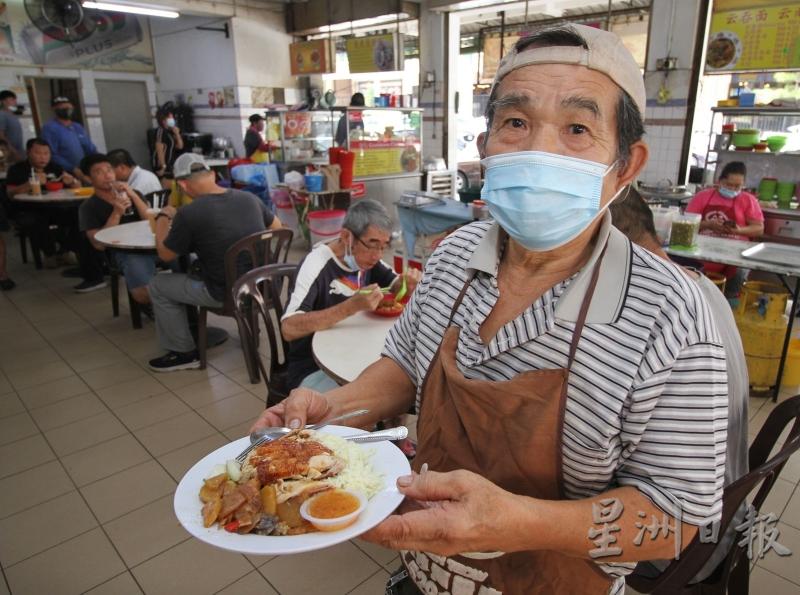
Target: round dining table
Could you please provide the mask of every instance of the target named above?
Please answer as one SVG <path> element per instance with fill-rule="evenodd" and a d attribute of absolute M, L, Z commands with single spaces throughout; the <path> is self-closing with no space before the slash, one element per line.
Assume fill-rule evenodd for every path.
<path fill-rule="evenodd" d="M 137 221 L 135 222 L 127 223 L 101 229 L 95 235 L 95 241 L 108 247 L 116 249 L 129 250 L 154 251 L 156 250 L 155 236 L 152 232 L 148 221 Z"/>
<path fill-rule="evenodd" d="M 101 229 L 95 235 L 95 240 L 99 243 L 113 249 L 135 251 L 156 251 L 155 235 L 151 232 L 149 221 L 136 221 Z M 213 347 L 225 342 L 229 336 L 227 330 L 214 326 L 207 326 L 208 347 Z M 196 326 L 196 314 L 191 314 L 190 319 L 190 325 Z M 187 308 L 191 313 L 196 313 L 196 309 L 187 303 Z"/>
<path fill-rule="evenodd" d="M 314 358 L 321 369 L 341 385 L 353 381 L 370 365 L 380 358 L 386 336 L 398 318 L 382 317 L 371 312 L 362 311 L 338 323 L 332 327 L 315 333 L 312 340 L 312 350 Z"/>

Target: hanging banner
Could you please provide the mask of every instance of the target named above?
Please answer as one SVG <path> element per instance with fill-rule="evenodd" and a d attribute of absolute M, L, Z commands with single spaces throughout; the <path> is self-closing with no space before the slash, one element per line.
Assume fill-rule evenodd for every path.
<path fill-rule="evenodd" d="M 333 67 L 328 40 L 315 40 L 292 43 L 290 45 L 291 74 L 296 76 L 301 75 L 329 73 L 333 72 Z"/>
<path fill-rule="evenodd" d="M 715 1 L 706 56 L 706 73 L 718 72 L 784 70 L 800 69 L 800 7 L 797 3 L 781 4 L 774 0 L 769 4 L 751 0 L 747 4 L 742 0 Z M 738 7 L 734 10 L 721 10 L 729 7 Z"/>
<path fill-rule="evenodd" d="M 393 71 L 403 70 L 402 34 L 393 33 L 346 39 L 346 48 L 350 73 L 358 73 Z"/>
<path fill-rule="evenodd" d="M 491 83 L 497 71 L 501 57 L 509 52 L 520 38 L 520 33 L 508 33 L 503 38 L 502 49 L 501 46 L 501 39 L 499 34 L 493 34 L 483 37 L 482 44 L 483 48 L 481 78 L 481 83 Z"/>

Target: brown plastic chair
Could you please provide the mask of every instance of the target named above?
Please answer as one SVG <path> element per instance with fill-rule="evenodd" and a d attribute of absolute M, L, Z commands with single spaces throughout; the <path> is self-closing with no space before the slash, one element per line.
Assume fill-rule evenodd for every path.
<path fill-rule="evenodd" d="M 788 458 L 800 448 L 800 394 L 781 403 L 773 409 L 749 450 L 749 462 L 750 472 L 725 488 L 723 494 L 723 507 L 718 536 L 724 535 L 738 509 L 755 487 L 761 485 L 751 505 L 759 511 Z M 657 578 L 647 578 L 635 573 L 626 577 L 626 583 L 639 592 L 668 595 L 746 595 L 749 591 L 750 561 L 747 556 L 747 548 L 738 545 L 739 539 L 734 540 L 727 555 L 707 579 L 693 584 L 689 584 L 705 564 L 716 548 L 717 543 L 702 543 L 698 534 L 687 548 L 682 552 L 679 560 L 674 561 Z M 792 421 L 794 423 L 786 440 L 775 456 L 767 460 L 782 432 Z"/>
<path fill-rule="evenodd" d="M 242 276 L 234 285 L 232 292 L 236 317 L 243 346 L 247 344 L 245 352 L 252 355 L 256 375 L 260 371 L 267 388 L 267 408 L 278 403 L 288 396 L 287 383 L 287 366 L 288 344 L 283 338 L 280 329 L 280 320 L 285 310 L 298 268 L 295 264 L 274 264 L 255 269 Z M 258 350 L 259 344 L 260 323 L 264 326 L 269 346 L 269 370 L 266 369 Z"/>
<path fill-rule="evenodd" d="M 249 235 L 233 244 L 225 253 L 225 270 L 226 282 L 225 301 L 222 308 L 214 308 L 200 307 L 198 318 L 198 339 L 197 343 L 201 370 L 207 367 L 207 315 L 209 311 L 220 316 L 235 317 L 235 310 L 231 291 L 237 279 L 249 270 L 266 265 L 286 262 L 293 234 L 291 229 L 280 229 L 276 230 L 267 230 Z M 251 369 L 252 359 L 243 341 L 246 362 L 251 380 L 254 384 L 258 382 L 257 374 Z"/>

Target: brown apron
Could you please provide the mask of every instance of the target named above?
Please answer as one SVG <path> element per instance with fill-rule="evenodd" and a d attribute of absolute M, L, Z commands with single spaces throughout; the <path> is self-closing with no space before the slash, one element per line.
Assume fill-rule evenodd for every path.
<path fill-rule="evenodd" d="M 468 380 L 458 369 L 455 358 L 459 329 L 449 325 L 423 382 L 415 470 L 426 462 L 433 471 L 444 472 L 460 469 L 473 471 L 512 493 L 550 500 L 563 499 L 562 468 L 562 436 L 568 377 L 598 277 L 602 254 L 596 264 L 577 319 L 566 368 L 524 372 L 507 381 Z M 593 562 L 552 551 L 523 551 L 485 560 L 456 556 L 445 558 L 421 552 L 403 552 L 401 557 L 409 573 L 422 593 L 531 595 L 536 594 L 594 594 L 607 593 L 613 581 Z M 450 325 L 470 283 L 468 279 L 450 313 Z"/>

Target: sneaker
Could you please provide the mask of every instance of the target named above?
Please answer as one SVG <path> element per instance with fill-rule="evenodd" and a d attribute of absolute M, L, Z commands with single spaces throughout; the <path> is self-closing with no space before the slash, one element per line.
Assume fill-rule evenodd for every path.
<path fill-rule="evenodd" d="M 190 369 L 199 369 L 200 363 L 198 352 L 195 350 L 190 352 L 182 353 L 170 351 L 163 356 L 150 360 L 149 365 L 150 369 L 157 372 L 167 372 Z"/>
<path fill-rule="evenodd" d="M 6 278 L 0 280 L 0 289 L 4 291 L 8 291 L 13 289 L 16 287 L 16 283 L 10 278 L 6 277 Z"/>
<path fill-rule="evenodd" d="M 87 293 L 105 288 L 107 284 L 106 280 L 92 281 L 85 280 L 73 288 L 76 293 Z"/>

